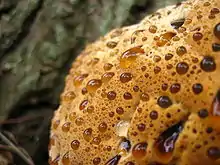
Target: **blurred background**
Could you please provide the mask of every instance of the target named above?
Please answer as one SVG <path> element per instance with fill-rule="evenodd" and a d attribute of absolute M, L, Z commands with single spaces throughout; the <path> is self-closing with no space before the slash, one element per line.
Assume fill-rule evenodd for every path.
<path fill-rule="evenodd" d="M 62 91 L 64 84 L 64 79 L 74 59 L 86 45 L 114 28 L 133 24 L 139 22 L 143 17 L 159 8 L 179 3 L 182 0 L 0 0 L 0 165 L 10 164 L 23 165 L 28 164 L 43 165 L 47 165 L 48 154 L 47 153 L 50 122 L 54 111 L 59 106 L 59 96 Z"/>

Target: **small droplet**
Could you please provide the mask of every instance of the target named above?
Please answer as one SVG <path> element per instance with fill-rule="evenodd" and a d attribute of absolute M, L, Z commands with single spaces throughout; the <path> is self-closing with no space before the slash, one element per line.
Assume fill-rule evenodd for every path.
<path fill-rule="evenodd" d="M 219 23 L 215 26 L 214 30 L 214 34 L 220 41 L 220 23 Z"/>
<path fill-rule="evenodd" d="M 86 88 L 82 88 L 82 94 L 84 95 L 88 92 Z"/>
<path fill-rule="evenodd" d="M 102 83 L 102 81 L 98 79 L 94 79 L 90 80 L 87 84 L 86 89 L 87 87 L 88 92 L 94 92 L 99 88 L 101 87 Z"/>
<path fill-rule="evenodd" d="M 189 68 L 188 64 L 184 62 L 181 62 L 177 64 L 176 69 L 177 73 L 181 75 L 186 74 Z"/>
<path fill-rule="evenodd" d="M 101 79 L 103 83 L 105 83 L 109 82 L 114 75 L 115 75 L 114 72 L 107 72 L 103 74 Z"/>
<path fill-rule="evenodd" d="M 134 86 L 133 89 L 134 92 L 138 92 L 139 91 L 139 87 L 138 86 Z"/>
<path fill-rule="evenodd" d="M 149 101 L 149 95 L 146 93 L 142 93 L 140 99 L 143 101 Z"/>
<path fill-rule="evenodd" d="M 209 134 L 213 132 L 213 128 L 211 127 L 207 127 L 206 132 L 207 133 Z"/>
<path fill-rule="evenodd" d="M 214 15 L 220 13 L 220 10 L 217 8 L 212 8 L 210 12 L 210 13 Z"/>
<path fill-rule="evenodd" d="M 83 124 L 84 121 L 83 118 L 79 117 L 80 118 L 76 118 L 75 122 L 77 126 L 78 125 L 79 126 Z"/>
<path fill-rule="evenodd" d="M 158 28 L 154 25 L 151 25 L 149 28 L 149 32 L 154 33 L 156 33 L 157 29 Z"/>
<path fill-rule="evenodd" d="M 99 137 L 95 137 L 92 142 L 93 144 L 98 145 L 101 143 L 101 139 Z"/>
<path fill-rule="evenodd" d="M 155 55 L 153 59 L 155 63 L 156 62 L 159 62 L 161 59 L 161 57 L 157 55 Z"/>
<path fill-rule="evenodd" d="M 210 147 L 207 152 L 208 157 L 214 160 L 220 159 L 220 148 L 216 147 Z"/>
<path fill-rule="evenodd" d="M 146 126 L 145 124 L 141 123 L 137 125 L 137 129 L 142 132 L 145 130 Z"/>
<path fill-rule="evenodd" d="M 208 115 L 208 110 L 206 109 L 202 109 L 198 112 L 198 116 L 201 118 L 206 118 Z"/>
<path fill-rule="evenodd" d="M 104 64 L 104 67 L 103 67 L 105 71 L 111 70 L 110 69 L 114 66 L 112 64 L 108 63 Z"/>
<path fill-rule="evenodd" d="M 157 103 L 161 108 L 167 108 L 172 105 L 172 102 L 168 96 L 162 96 L 158 98 Z"/>
<path fill-rule="evenodd" d="M 83 74 L 79 76 L 78 76 L 75 78 L 73 83 L 75 84 L 73 85 L 77 87 L 80 86 L 85 78 L 88 77 L 88 74 Z"/>
<path fill-rule="evenodd" d="M 73 101 L 71 100 L 75 99 L 76 96 L 74 92 L 72 91 L 70 91 L 62 95 L 62 101 Z"/>
<path fill-rule="evenodd" d="M 150 113 L 150 117 L 152 120 L 156 120 L 158 117 L 158 112 L 156 111 L 151 111 Z"/>
<path fill-rule="evenodd" d="M 163 91 L 166 91 L 168 88 L 168 84 L 165 83 L 161 85 L 163 86 L 161 87 Z"/>
<path fill-rule="evenodd" d="M 100 164 L 101 160 L 101 158 L 97 157 L 96 156 L 93 160 L 93 164 L 96 165 Z"/>
<path fill-rule="evenodd" d="M 77 150 L 79 148 L 80 144 L 81 143 L 77 140 L 73 140 L 71 143 L 71 147 L 73 150 Z"/>
<path fill-rule="evenodd" d="M 193 84 L 192 89 L 195 95 L 196 94 L 200 94 L 203 90 L 203 86 L 201 84 L 197 83 L 198 84 Z"/>
<path fill-rule="evenodd" d="M 145 156 L 147 152 L 146 153 L 147 147 L 147 143 L 143 142 L 141 143 L 139 143 L 134 146 L 132 150 L 132 154 L 136 159 L 140 159 L 144 157 Z"/>
<path fill-rule="evenodd" d="M 127 92 L 125 92 L 123 97 L 124 97 L 125 100 L 129 100 L 133 98 L 132 97 L 131 93 Z"/>
<path fill-rule="evenodd" d="M 89 128 L 85 130 L 83 134 L 83 136 L 86 141 L 90 141 L 92 137 L 92 130 L 93 129 Z"/>
<path fill-rule="evenodd" d="M 104 122 L 102 122 L 99 126 L 98 128 L 100 132 L 105 132 L 107 129 L 107 124 Z"/>
<path fill-rule="evenodd" d="M 112 41 L 108 41 L 110 42 L 107 42 L 106 46 L 109 48 L 113 49 L 114 48 L 117 46 L 117 42 Z"/>
<path fill-rule="evenodd" d="M 176 84 L 172 84 L 170 88 L 170 92 L 173 93 L 178 93 L 180 91 L 181 87 L 182 86 L 178 83 L 174 83 Z"/>
<path fill-rule="evenodd" d="M 132 78 L 132 74 L 130 73 L 122 73 L 120 76 L 120 81 L 123 83 L 129 82 Z"/>
<path fill-rule="evenodd" d="M 197 32 L 193 34 L 193 39 L 194 41 L 198 41 L 202 39 L 203 38 L 203 34 L 199 32 Z"/>
<path fill-rule="evenodd" d="M 115 93 L 117 92 L 111 91 L 107 93 L 107 98 L 110 100 L 114 100 L 115 99 L 117 94 Z"/>
<path fill-rule="evenodd" d="M 157 74 L 161 71 L 161 68 L 157 66 L 154 68 L 154 73 Z"/>
<path fill-rule="evenodd" d="M 181 46 L 177 48 L 176 53 L 180 56 L 181 56 L 187 53 L 187 51 L 185 47 L 183 46 Z"/>
<path fill-rule="evenodd" d="M 88 104 L 88 100 L 84 100 L 84 102 L 83 100 L 79 106 L 80 111 L 81 110 L 85 109 L 85 108 Z"/>
<path fill-rule="evenodd" d="M 169 53 L 165 55 L 165 60 L 167 60 L 167 61 L 171 59 L 173 56 L 174 55 Z"/>
<path fill-rule="evenodd" d="M 88 114 L 89 113 L 93 113 L 94 109 L 94 106 L 89 106 L 87 109 Z"/>
<path fill-rule="evenodd" d="M 216 64 L 214 58 L 210 56 L 205 56 L 207 57 L 204 57 L 200 64 L 202 70 L 204 70 L 206 72 L 212 72 L 216 70 Z"/>
<path fill-rule="evenodd" d="M 61 120 L 57 120 L 53 122 L 53 129 L 57 129 L 58 125 L 59 127 L 60 121 Z"/>
<path fill-rule="evenodd" d="M 117 107 L 116 110 L 117 114 L 122 115 L 124 113 L 124 109 L 121 107 Z"/>
<path fill-rule="evenodd" d="M 70 128 L 70 124 L 72 123 L 69 122 L 67 122 L 63 124 L 62 129 L 63 132 L 68 132 Z"/>
<path fill-rule="evenodd" d="M 137 47 L 135 47 L 128 50 L 124 52 L 120 58 L 120 67 L 123 68 L 128 68 L 134 61 L 135 63 L 136 57 L 137 59 L 137 54 L 143 54 L 145 53 L 143 49 L 139 46 Z"/>

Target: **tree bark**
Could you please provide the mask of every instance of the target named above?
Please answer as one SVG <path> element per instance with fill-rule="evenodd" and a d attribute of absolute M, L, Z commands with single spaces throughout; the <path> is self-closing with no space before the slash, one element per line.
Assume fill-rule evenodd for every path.
<path fill-rule="evenodd" d="M 180 0 L 0 0 L 0 115 L 1 129 L 9 131 L 13 133 L 21 144 L 30 154 L 34 159 L 37 164 L 46 164 L 46 157 L 43 161 L 39 159 L 45 154 L 47 149 L 49 126 L 53 111 L 57 108 L 59 101 L 59 96 L 63 88 L 64 83 L 64 79 L 74 59 L 84 46 L 114 28 L 136 23 L 147 14 L 152 12 L 159 8 L 182 1 Z M 24 139 L 24 132 L 34 128 L 28 128 L 34 125 L 36 127 L 34 133 L 30 134 L 33 139 Z M 13 124 L 6 122 L 12 118 L 22 118 Z M 34 115 L 36 118 L 30 121 L 27 119 Z M 43 114 L 44 124 L 40 121 L 42 114 Z M 44 152 L 39 154 L 43 147 Z M 26 122 L 30 123 L 21 125 Z"/>

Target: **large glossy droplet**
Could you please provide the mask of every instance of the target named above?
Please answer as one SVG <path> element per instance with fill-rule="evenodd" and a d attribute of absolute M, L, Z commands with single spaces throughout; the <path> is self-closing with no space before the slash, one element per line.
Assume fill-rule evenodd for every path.
<path fill-rule="evenodd" d="M 127 68 L 134 62 L 135 62 L 136 59 L 138 54 L 142 54 L 145 53 L 143 49 L 142 50 L 141 46 L 137 46 L 139 47 L 135 47 L 128 50 L 124 52 L 120 58 L 120 67 L 123 68 Z"/>
<path fill-rule="evenodd" d="M 132 154 L 136 159 L 140 159 L 144 157 L 146 155 L 147 151 L 146 152 L 147 148 L 147 143 L 143 142 L 141 143 L 139 143 L 134 146 L 132 150 Z"/>
<path fill-rule="evenodd" d="M 98 79 L 93 79 L 88 82 L 86 87 L 87 91 L 91 93 L 96 91 L 97 89 L 101 87 L 102 83 L 102 81 Z"/>

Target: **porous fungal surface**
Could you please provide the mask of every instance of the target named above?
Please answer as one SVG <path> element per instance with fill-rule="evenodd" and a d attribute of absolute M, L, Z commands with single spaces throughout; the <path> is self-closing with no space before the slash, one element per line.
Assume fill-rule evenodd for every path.
<path fill-rule="evenodd" d="M 61 103 L 52 120 L 49 152 L 50 158 L 49 165 L 220 165 L 220 18 L 220 0 L 191 0 L 175 6 L 170 6 L 144 18 L 139 24 L 114 30 L 92 44 L 87 45 L 86 49 L 80 54 L 73 64 L 66 81 L 65 88 L 61 96 Z"/>

